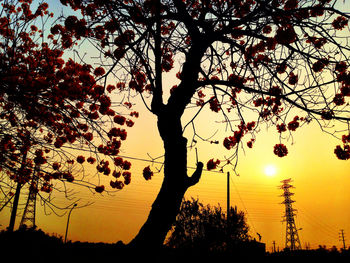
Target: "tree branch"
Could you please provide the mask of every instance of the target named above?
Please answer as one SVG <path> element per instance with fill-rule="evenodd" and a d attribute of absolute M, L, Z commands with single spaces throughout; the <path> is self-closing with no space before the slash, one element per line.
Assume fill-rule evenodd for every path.
<path fill-rule="evenodd" d="M 160 5 L 160 0 L 156 1 L 156 30 L 154 35 L 155 43 L 155 49 L 154 53 L 155 57 L 155 84 L 153 92 L 153 96 L 151 104 L 151 109 L 153 113 L 157 115 L 161 110 L 164 106 L 162 96 L 162 64 L 161 66 L 162 60 L 161 37 L 161 19 L 160 14 L 161 10 Z"/>
<path fill-rule="evenodd" d="M 201 177 L 202 172 L 203 168 L 203 164 L 202 162 L 198 162 L 197 165 L 197 167 L 195 171 L 192 175 L 192 176 L 187 178 L 187 186 L 190 187 L 198 183 Z"/>

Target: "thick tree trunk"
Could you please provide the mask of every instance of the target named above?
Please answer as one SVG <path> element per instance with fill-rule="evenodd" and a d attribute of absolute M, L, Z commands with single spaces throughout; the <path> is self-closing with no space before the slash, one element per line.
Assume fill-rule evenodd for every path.
<path fill-rule="evenodd" d="M 187 189 L 198 182 L 201 175 L 203 164 L 198 162 L 197 169 L 190 178 L 187 174 L 187 139 L 182 136 L 182 130 L 180 118 L 164 114 L 158 117 L 158 129 L 163 140 L 165 153 L 164 170 L 164 179 L 159 193 L 153 204 L 147 220 L 135 238 L 131 242 L 129 246 L 139 248 L 151 248 L 155 249 L 161 247 L 179 211 L 182 200 Z"/>
<path fill-rule="evenodd" d="M 153 93 L 153 97 L 151 107 L 153 112 L 158 118 L 158 129 L 164 145 L 165 158 L 164 161 L 164 179 L 159 193 L 153 204 L 147 220 L 135 238 L 131 241 L 130 246 L 140 248 L 159 248 L 163 243 L 179 211 L 182 200 L 187 189 L 198 182 L 202 172 L 203 164 L 199 162 L 196 170 L 190 178 L 187 173 L 187 139 L 183 137 L 181 121 L 181 117 L 186 107 L 196 90 L 196 83 L 200 69 L 201 59 L 209 44 L 205 45 L 205 39 L 200 39 L 199 30 L 191 29 L 192 47 L 186 55 L 186 62 L 183 67 L 181 83 L 168 100 L 168 104 L 164 106 L 162 98 L 163 91 L 162 86 L 161 47 L 161 34 L 160 1 L 157 1 L 157 10 L 156 15 L 157 27 L 155 40 L 156 84 Z M 184 11 L 185 7 L 181 1 L 176 1 L 177 8 Z M 191 26 L 191 22 L 187 19 L 188 25 Z"/>

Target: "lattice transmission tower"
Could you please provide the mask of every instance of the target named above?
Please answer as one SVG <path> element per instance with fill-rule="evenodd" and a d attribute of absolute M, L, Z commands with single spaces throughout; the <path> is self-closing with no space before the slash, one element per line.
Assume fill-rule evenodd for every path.
<path fill-rule="evenodd" d="M 298 230 L 295 223 L 294 216 L 295 216 L 294 211 L 297 211 L 296 210 L 292 208 L 292 203 L 296 201 L 291 199 L 291 196 L 295 194 L 291 192 L 290 193 L 290 188 L 295 188 L 290 184 L 292 181 L 292 179 L 281 180 L 282 185 L 280 187 L 284 192 L 282 196 L 284 197 L 284 202 L 283 200 L 282 204 L 285 204 L 285 211 L 284 220 L 286 223 L 286 229 L 285 248 L 291 250 L 296 250 L 301 249 L 301 245 L 298 233 Z"/>
<path fill-rule="evenodd" d="M 34 228 L 36 227 L 35 223 L 36 203 L 37 189 L 39 177 L 38 178 L 37 171 L 38 169 L 36 168 L 33 174 L 33 176 L 31 184 L 29 188 L 29 192 L 27 200 L 22 217 L 20 224 L 20 228 L 23 227 L 30 228 Z"/>

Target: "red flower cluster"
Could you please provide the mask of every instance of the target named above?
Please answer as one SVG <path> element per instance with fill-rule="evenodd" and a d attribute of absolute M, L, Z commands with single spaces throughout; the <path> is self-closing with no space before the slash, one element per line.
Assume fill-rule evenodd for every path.
<path fill-rule="evenodd" d="M 342 142 L 345 144 L 350 142 L 350 134 L 346 135 L 343 135 L 342 138 Z"/>
<path fill-rule="evenodd" d="M 230 74 L 228 77 L 228 80 L 233 87 L 235 87 L 240 90 L 242 87 L 247 81 L 246 79 L 238 75 L 234 74 Z"/>
<path fill-rule="evenodd" d="M 237 143 L 239 143 L 243 135 L 243 131 L 235 131 L 233 136 L 226 137 L 223 142 L 224 147 L 229 150 L 234 147 Z"/>
<path fill-rule="evenodd" d="M 35 154 L 34 160 L 35 164 L 39 165 L 43 165 L 43 164 L 47 163 L 47 161 L 45 157 L 44 156 L 44 152 L 41 150 L 37 150 L 36 149 Z"/>
<path fill-rule="evenodd" d="M 97 193 L 101 193 L 105 190 L 105 186 L 103 185 L 99 185 L 101 186 L 97 186 L 96 185 L 95 190 Z"/>
<path fill-rule="evenodd" d="M 266 108 L 262 108 L 259 114 L 262 118 L 266 119 L 273 114 L 276 115 L 277 115 L 284 109 L 280 106 L 282 105 L 280 97 L 278 95 L 274 95 L 277 97 L 271 97 L 269 96 L 265 98 L 259 98 L 253 101 L 254 106 L 257 107 L 266 106 Z M 277 90 L 280 88 L 276 89 L 273 89 L 272 92 L 282 92 L 281 90 Z"/>
<path fill-rule="evenodd" d="M 219 102 L 215 96 L 214 96 L 212 97 L 211 98 L 209 102 L 210 106 L 210 108 L 211 110 L 217 113 L 218 112 L 220 111 L 221 107 L 220 103 Z"/>
<path fill-rule="evenodd" d="M 133 78 L 129 83 L 129 88 L 138 92 L 142 93 L 145 89 L 146 81 L 146 77 L 145 73 L 139 71 L 135 71 L 133 74 Z"/>
<path fill-rule="evenodd" d="M 336 64 L 335 69 L 337 73 L 337 81 L 341 84 L 340 93 L 339 95 L 335 95 L 337 96 L 335 101 L 336 105 L 341 105 L 343 104 L 342 101 L 343 100 L 345 96 L 350 96 L 350 72 L 347 71 L 348 67 L 347 63 L 343 61 Z"/>
<path fill-rule="evenodd" d="M 134 111 L 130 113 L 130 116 L 137 118 L 139 117 L 139 113 L 135 111 Z"/>
<path fill-rule="evenodd" d="M 218 160 L 214 161 L 214 159 L 210 159 L 207 163 L 207 170 L 211 170 L 216 169 L 219 164 L 220 164 L 220 160 Z"/>
<path fill-rule="evenodd" d="M 94 70 L 94 74 L 97 78 L 98 76 L 102 76 L 106 73 L 105 72 L 104 68 L 100 67 L 98 67 Z"/>
<path fill-rule="evenodd" d="M 68 181 L 69 182 L 73 182 L 74 180 L 74 176 L 69 172 L 64 172 L 63 174 L 62 172 L 62 177 Z"/>
<path fill-rule="evenodd" d="M 77 162 L 81 164 L 85 162 L 85 157 L 80 155 L 80 156 L 77 157 Z"/>
<path fill-rule="evenodd" d="M 61 165 L 59 163 L 55 162 L 52 164 L 52 168 L 55 170 L 58 170 L 59 169 Z"/>
<path fill-rule="evenodd" d="M 121 181 L 118 180 L 114 181 L 110 181 L 110 186 L 113 188 L 119 189 L 119 190 L 123 188 L 124 187 L 124 183 Z"/>
<path fill-rule="evenodd" d="M 282 74 L 286 71 L 287 67 L 288 66 L 284 63 L 280 63 L 282 64 L 277 65 L 276 68 L 277 73 Z"/>
<path fill-rule="evenodd" d="M 107 134 L 109 138 L 115 137 L 119 137 L 122 140 L 126 140 L 127 134 L 126 130 L 124 129 L 122 129 L 114 127 L 107 133 L 109 134 Z"/>
<path fill-rule="evenodd" d="M 124 171 L 122 174 L 122 175 L 124 178 L 124 184 L 126 185 L 130 184 L 131 180 L 131 173 L 127 171 Z"/>
<path fill-rule="evenodd" d="M 342 160 L 346 160 L 350 159 L 350 146 L 345 144 L 343 149 L 340 145 L 337 145 L 334 151 L 334 152 L 338 159 Z"/>
<path fill-rule="evenodd" d="M 336 71 L 340 73 L 342 73 L 346 71 L 347 67 L 348 67 L 346 62 L 342 61 L 341 62 L 337 62 L 335 66 L 335 71 Z"/>
<path fill-rule="evenodd" d="M 299 0 L 288 0 L 285 2 L 284 9 L 287 10 L 292 10 L 298 8 Z"/>
<path fill-rule="evenodd" d="M 246 128 L 248 131 L 254 130 L 252 129 L 255 127 L 256 123 L 257 122 L 254 121 L 247 123 Z"/>
<path fill-rule="evenodd" d="M 342 137 L 343 147 L 342 147 L 339 145 L 337 145 L 334 151 L 334 152 L 338 159 L 342 160 L 346 160 L 350 159 L 350 144 L 349 146 L 350 140 L 350 134 L 346 135 L 343 135 Z"/>
<path fill-rule="evenodd" d="M 288 82 L 290 85 L 294 85 L 297 84 L 298 80 L 298 75 L 295 75 L 292 71 L 289 76 L 289 78 Z"/>
<path fill-rule="evenodd" d="M 241 140 L 244 135 L 249 131 L 253 130 L 254 126 L 255 128 L 256 123 L 253 121 L 254 122 L 250 122 L 245 125 L 243 122 L 238 126 L 239 130 L 234 132 L 234 135 L 232 136 L 226 137 L 223 142 L 224 147 L 229 150 L 236 146 Z M 251 140 L 251 144 L 250 142 L 248 146 L 252 146 L 252 142 L 255 140 Z"/>
<path fill-rule="evenodd" d="M 150 168 L 150 166 L 148 166 L 144 168 L 143 171 L 143 176 L 145 179 L 146 180 L 150 180 L 153 175 L 153 173 Z"/>
<path fill-rule="evenodd" d="M 105 175 L 109 175 L 111 171 L 111 169 L 109 167 L 109 161 L 101 160 L 99 164 L 98 164 L 96 168 L 99 173 L 103 173 Z"/>
<path fill-rule="evenodd" d="M 345 102 L 344 96 L 341 94 L 336 94 L 334 98 L 333 99 L 334 104 L 337 104 L 335 105 L 340 106 L 344 104 Z"/>
<path fill-rule="evenodd" d="M 318 49 L 322 48 L 327 42 L 327 39 L 325 38 L 320 38 L 307 36 L 307 40 L 306 43 L 311 43 Z"/>
<path fill-rule="evenodd" d="M 87 160 L 88 163 L 93 164 L 97 161 L 96 160 L 94 157 L 88 157 Z"/>
<path fill-rule="evenodd" d="M 299 121 L 299 117 L 297 116 L 296 115 L 292 121 L 288 123 L 288 129 L 292 131 L 295 131 L 299 126 L 300 125 L 298 121 Z"/>
<path fill-rule="evenodd" d="M 273 31 L 272 30 L 271 26 L 267 25 L 263 28 L 262 32 L 265 34 L 269 34 Z"/>
<path fill-rule="evenodd" d="M 131 163 L 129 161 L 125 160 L 122 160 L 124 159 L 120 157 L 116 157 L 115 159 L 114 157 L 114 162 L 115 166 L 119 166 L 121 169 L 125 170 L 129 170 L 131 167 Z"/>
<path fill-rule="evenodd" d="M 342 16 L 338 16 L 332 23 L 332 26 L 337 30 L 341 30 L 345 28 L 348 24 L 348 19 L 346 19 L 346 18 Z"/>
<path fill-rule="evenodd" d="M 196 105 L 201 107 L 204 106 L 204 99 L 203 99 L 206 95 L 204 94 L 202 90 L 199 90 L 197 93 L 197 94 L 199 98 L 196 102 Z"/>
<path fill-rule="evenodd" d="M 329 60 L 324 58 L 323 58 L 319 60 L 312 65 L 312 67 L 313 71 L 317 72 L 321 72 L 324 68 L 325 67 L 329 64 Z"/>
<path fill-rule="evenodd" d="M 329 120 L 333 119 L 334 115 L 334 112 L 331 110 L 323 110 L 321 113 L 321 118 L 325 120 Z"/>
<path fill-rule="evenodd" d="M 247 146 L 250 148 L 254 147 L 253 146 L 253 144 L 255 140 L 253 137 L 251 140 L 247 142 Z"/>
<path fill-rule="evenodd" d="M 267 50 L 274 50 L 276 46 L 277 42 L 275 38 L 267 38 L 265 39 L 267 40 L 258 42 L 257 44 L 248 46 L 244 52 L 244 56 L 247 61 L 253 61 L 256 67 L 257 65 L 262 62 L 269 63 L 269 58 L 263 53 Z"/>
<path fill-rule="evenodd" d="M 277 29 L 275 38 L 278 44 L 287 45 L 292 43 L 296 41 L 297 36 L 293 26 L 289 25 L 288 26 L 282 27 L 280 27 Z"/>
<path fill-rule="evenodd" d="M 173 68 L 174 61 L 173 58 L 173 54 L 171 50 L 169 49 L 163 49 L 162 59 L 161 66 L 163 71 L 168 72 Z"/>
<path fill-rule="evenodd" d="M 126 119 L 125 117 L 120 115 L 116 115 L 114 118 L 114 122 L 120 125 L 124 125 L 126 120 Z"/>
<path fill-rule="evenodd" d="M 283 144 L 276 144 L 274 147 L 274 154 L 280 157 L 283 157 L 287 155 L 288 153 L 287 147 Z"/>
<path fill-rule="evenodd" d="M 279 133 L 285 132 L 287 129 L 285 124 L 283 123 L 281 124 L 277 124 L 276 126 Z"/>

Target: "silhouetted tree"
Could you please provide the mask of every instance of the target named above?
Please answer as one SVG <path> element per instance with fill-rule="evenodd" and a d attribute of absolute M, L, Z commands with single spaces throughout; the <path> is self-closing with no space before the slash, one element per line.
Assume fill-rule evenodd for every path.
<path fill-rule="evenodd" d="M 212 142 L 221 141 L 229 153 L 225 160 L 212 159 L 207 162 L 207 169 L 223 168 L 226 164 L 235 166 L 239 146 L 246 144 L 249 148 L 253 147 L 260 124 L 274 126 L 281 135 L 273 150 L 280 158 L 289 154 L 283 140 L 304 124 L 314 120 L 324 129 L 333 125 L 334 121 L 345 124 L 343 144 L 336 147 L 335 154 L 339 159 L 346 160 L 350 157 L 349 135 L 347 124 L 349 117 L 347 100 L 350 93 L 348 11 L 342 11 L 339 1 L 331 0 L 125 0 L 61 0 L 62 3 L 80 11 L 78 16 L 68 16 L 62 25 L 55 26 L 52 31 L 59 41 L 63 42 L 88 38 L 100 52 L 100 63 L 106 67 L 106 77 L 118 82 L 116 92 L 130 98 L 139 94 L 147 108 L 157 117 L 157 126 L 164 145 L 164 181 L 147 220 L 130 245 L 144 247 L 153 247 L 161 245 L 177 214 L 185 192 L 199 181 L 204 164 L 198 161 L 197 170 L 190 176 L 187 171 L 187 146 L 194 146 L 196 141 L 202 138 L 196 128 L 196 121 L 205 111 L 207 107 L 216 114 L 216 125 L 223 123 L 229 134 Z M 182 117 L 189 107 L 192 115 L 186 123 Z M 193 133 L 190 141 L 184 137 L 184 131 Z M 177 78 L 172 84 L 163 82 L 167 76 L 169 80 Z M 206 117 L 209 126 L 210 118 Z"/>
<path fill-rule="evenodd" d="M 120 103 L 112 103 L 108 93 L 114 88 L 111 84 L 106 91 L 101 84 L 104 69 L 100 67 L 94 68 L 77 57 L 78 62 L 71 58 L 64 60 L 64 52 L 71 48 L 72 44 L 69 40 L 60 42 L 55 41 L 50 31 L 50 23 L 54 14 L 48 12 L 48 3 L 39 3 L 33 7 L 32 1 L 3 1 L 0 10 L 0 176 L 1 210 L 13 200 L 12 216 L 9 229 L 13 230 L 18 201 L 21 188 L 25 186 L 38 193 L 44 203 L 51 208 L 51 192 L 55 188 L 68 194 L 66 183 L 77 183 L 101 193 L 105 188 L 96 181 L 87 181 L 84 165 L 96 165 L 96 174 L 113 175 L 117 177 L 124 175 L 124 181 L 119 179 L 111 181 L 111 187 L 119 189 L 130 182 L 130 162 L 117 157 L 122 141 L 126 139 L 127 133 L 125 129 L 105 124 L 114 120 L 117 125 L 132 126 L 131 116 L 125 117 L 121 115 L 122 109 L 127 108 L 124 112 L 130 113 L 129 107 Z M 132 115 L 138 115 L 135 111 Z"/>
<path fill-rule="evenodd" d="M 178 214 L 170 232 L 170 235 L 166 242 L 166 245 L 173 248 L 190 249 L 206 251 L 222 251 L 231 249 L 238 245 L 250 240 L 249 233 L 248 235 L 249 228 L 246 222 L 244 213 L 236 208 L 231 207 L 229 215 L 229 224 L 227 220 L 227 214 L 223 212 L 221 206 L 213 206 L 207 205 L 205 206 L 197 200 L 192 198 L 191 200 L 184 200 L 181 206 L 179 214 Z"/>

